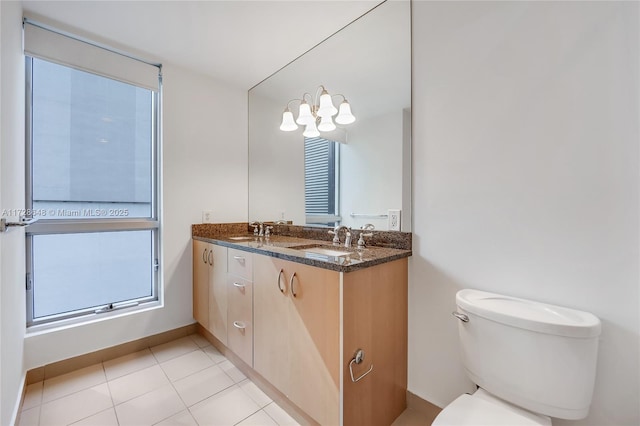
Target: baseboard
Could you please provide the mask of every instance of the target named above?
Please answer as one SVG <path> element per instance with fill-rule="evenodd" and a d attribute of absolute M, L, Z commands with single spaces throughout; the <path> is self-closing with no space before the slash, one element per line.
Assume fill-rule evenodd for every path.
<path fill-rule="evenodd" d="M 26 393 L 26 386 L 27 388 L 26 379 L 26 373 L 24 373 L 21 382 L 21 387 L 20 398 L 16 403 L 14 407 L 14 411 L 12 415 L 12 420 L 11 425 L 19 425 L 21 416 L 23 403 Z"/>
<path fill-rule="evenodd" d="M 196 332 L 196 323 L 132 341 L 78 356 L 32 369 L 27 372 L 25 382 L 24 388 L 30 384 L 71 372 L 85 367 L 133 353 L 150 347 L 169 342 Z"/>
<path fill-rule="evenodd" d="M 442 409 L 407 390 L 407 408 L 414 410 L 424 415 L 429 418 L 429 425 L 432 422 Z"/>

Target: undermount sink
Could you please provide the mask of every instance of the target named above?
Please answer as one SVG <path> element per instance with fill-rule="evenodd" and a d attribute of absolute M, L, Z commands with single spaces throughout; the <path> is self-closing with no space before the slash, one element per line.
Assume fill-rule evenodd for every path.
<path fill-rule="evenodd" d="M 240 241 L 245 240 L 252 240 L 255 238 L 252 236 L 230 236 L 232 237 L 228 237 L 228 239 L 233 240 Z"/>
<path fill-rule="evenodd" d="M 334 248 L 332 248 L 325 246 L 313 245 L 315 246 L 305 246 L 293 247 L 294 249 L 310 253 L 320 254 L 322 255 L 333 256 L 337 257 L 349 255 L 351 254 L 351 252 Z"/>

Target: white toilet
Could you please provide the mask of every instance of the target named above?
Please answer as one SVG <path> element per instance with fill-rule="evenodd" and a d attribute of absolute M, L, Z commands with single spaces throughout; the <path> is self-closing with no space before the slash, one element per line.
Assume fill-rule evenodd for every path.
<path fill-rule="evenodd" d="M 462 360 L 468 375 L 479 388 L 472 395 L 464 394 L 443 409 L 432 424 L 439 426 L 467 425 L 508 426 L 533 425 L 551 425 L 551 417 L 576 420 L 587 416 L 594 388 L 599 333 L 601 329 L 600 320 L 590 313 L 477 290 L 465 289 L 456 294 L 457 311 L 453 313 L 460 321 L 458 327 L 462 353 Z"/>

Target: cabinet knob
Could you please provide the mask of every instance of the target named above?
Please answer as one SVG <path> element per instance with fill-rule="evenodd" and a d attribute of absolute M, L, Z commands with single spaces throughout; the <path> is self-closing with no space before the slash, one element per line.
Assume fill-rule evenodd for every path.
<path fill-rule="evenodd" d="M 203 251 L 203 253 L 202 258 L 204 263 L 206 264 L 207 262 L 207 254 L 208 250 L 206 247 Z"/>
<path fill-rule="evenodd" d="M 239 328 L 237 329 L 243 330 L 247 327 L 246 326 L 243 322 L 239 321 L 234 321 L 233 323 L 234 327 Z"/>

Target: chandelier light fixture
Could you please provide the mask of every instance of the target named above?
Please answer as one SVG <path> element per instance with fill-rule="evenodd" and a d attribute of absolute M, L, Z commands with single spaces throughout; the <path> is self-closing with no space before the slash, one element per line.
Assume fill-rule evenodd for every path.
<path fill-rule="evenodd" d="M 320 85 L 316 91 L 315 97 L 305 91 L 301 99 L 293 99 L 288 102 L 283 114 L 280 130 L 285 131 L 295 131 L 299 125 L 306 126 L 303 135 L 306 137 L 316 137 L 320 136 L 320 132 L 328 132 L 336 129 L 336 123 L 343 125 L 353 123 L 356 119 L 351 112 L 350 104 L 342 94 L 330 95 L 324 86 Z M 298 117 L 295 119 L 289 107 L 294 102 L 299 102 Z M 333 104 L 332 98 L 337 96 L 341 97 L 342 101 L 339 106 L 339 111 Z M 333 117 L 336 113 L 335 124 Z"/>

